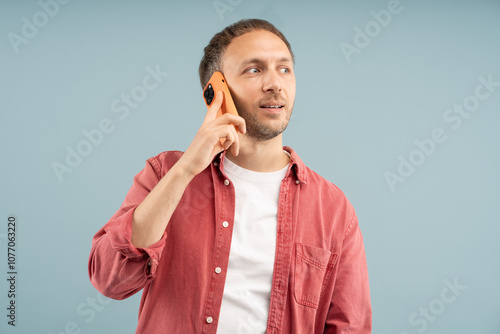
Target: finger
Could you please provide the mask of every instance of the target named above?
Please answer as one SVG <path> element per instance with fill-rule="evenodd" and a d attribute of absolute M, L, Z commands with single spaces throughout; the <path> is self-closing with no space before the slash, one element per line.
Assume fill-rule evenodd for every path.
<path fill-rule="evenodd" d="M 224 92 L 221 91 L 217 92 L 216 96 L 212 104 L 208 109 L 205 118 L 204 122 L 206 122 L 211 121 L 215 119 L 219 110 L 222 105 L 223 101 L 223 93 Z"/>
<path fill-rule="evenodd" d="M 219 153 L 225 150 L 224 149 L 224 148 L 220 141 L 221 140 L 218 140 L 216 145 L 214 147 L 212 151 L 212 156 L 214 156 Z"/>
<path fill-rule="evenodd" d="M 223 145 L 225 150 L 226 150 L 234 143 L 235 139 L 237 136 L 233 126 L 230 126 L 225 128 L 226 133 L 224 137 L 223 137 L 225 140 Z"/>
<path fill-rule="evenodd" d="M 234 126 L 230 126 L 230 131 L 228 132 L 227 139 L 231 144 L 231 145 L 226 146 L 226 150 L 230 148 L 233 155 L 236 156 L 239 154 L 239 136 L 235 127 Z"/>
<path fill-rule="evenodd" d="M 239 137 L 236 133 L 235 137 L 235 139 L 232 145 L 231 146 L 231 152 L 234 156 L 238 156 L 239 152 Z M 236 132 L 236 130 L 234 131 Z"/>
<path fill-rule="evenodd" d="M 237 128 L 240 133 L 245 133 L 246 131 L 246 123 L 244 119 L 240 116 L 235 115 L 227 113 L 218 118 L 217 122 L 220 124 L 232 124 Z"/>

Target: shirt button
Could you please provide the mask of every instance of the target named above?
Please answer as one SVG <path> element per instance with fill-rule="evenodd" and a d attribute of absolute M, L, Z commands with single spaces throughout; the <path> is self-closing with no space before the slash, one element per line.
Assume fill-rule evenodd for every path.
<path fill-rule="evenodd" d="M 295 183 L 298 184 L 301 182 L 298 180 L 296 180 Z"/>
<path fill-rule="evenodd" d="M 230 181 L 226 179 L 225 181 L 224 179 L 224 185 L 228 186 L 230 182 L 228 182 Z"/>
<path fill-rule="evenodd" d="M 219 274 L 220 272 L 221 274 L 221 270 L 222 271 L 220 267 L 216 267 L 215 269 L 215 273 Z"/>
<path fill-rule="evenodd" d="M 222 223 L 223 227 L 227 228 L 229 225 L 230 224 L 226 221 L 225 221 Z"/>
<path fill-rule="evenodd" d="M 214 162 L 214 166 L 218 166 L 218 162 Z"/>
<path fill-rule="evenodd" d="M 211 323 L 213 322 L 213 318 L 211 317 L 207 317 L 206 320 L 206 322 L 210 324 Z"/>

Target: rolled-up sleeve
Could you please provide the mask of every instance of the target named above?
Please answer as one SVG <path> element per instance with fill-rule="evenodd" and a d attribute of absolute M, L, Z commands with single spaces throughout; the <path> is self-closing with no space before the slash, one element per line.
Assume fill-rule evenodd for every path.
<path fill-rule="evenodd" d="M 89 278 L 94 287 L 104 295 L 114 299 L 124 299 L 129 297 L 141 290 L 155 278 L 157 267 L 167 238 L 166 231 L 159 241 L 147 248 L 140 248 L 133 246 L 131 242 L 133 214 L 136 208 L 156 185 L 159 181 L 158 163 L 152 158 L 146 162 L 146 166 L 134 178 L 133 183 L 120 208 L 102 228 L 93 237 L 91 250 L 88 265 Z"/>
<path fill-rule="evenodd" d="M 355 213 L 346 228 L 341 255 L 340 255 L 338 272 L 333 295 L 329 310 L 325 329 L 325 333 L 334 334 L 348 333 L 367 334 L 371 333 L 372 321 L 372 313 L 370 297 L 368 273 L 363 239 L 356 214 Z"/>

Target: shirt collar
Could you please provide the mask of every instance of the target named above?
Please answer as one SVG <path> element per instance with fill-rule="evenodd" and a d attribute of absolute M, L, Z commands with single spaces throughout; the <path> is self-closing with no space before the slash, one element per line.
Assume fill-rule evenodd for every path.
<path fill-rule="evenodd" d="M 302 183 L 307 184 L 307 177 L 306 168 L 303 162 L 294 150 L 288 146 L 284 146 L 283 149 L 289 153 L 291 158 L 290 163 L 289 171 L 291 170 L 296 176 L 298 180 Z M 222 151 L 221 153 L 217 154 L 214 158 L 213 162 L 216 162 L 222 172 L 224 170 L 223 165 L 224 160 L 226 151 Z"/>
<path fill-rule="evenodd" d="M 285 146 L 282 148 L 291 155 L 290 167 L 294 172 L 300 182 L 303 183 L 307 184 L 307 176 L 306 169 L 305 165 L 298 155 L 291 147 Z"/>

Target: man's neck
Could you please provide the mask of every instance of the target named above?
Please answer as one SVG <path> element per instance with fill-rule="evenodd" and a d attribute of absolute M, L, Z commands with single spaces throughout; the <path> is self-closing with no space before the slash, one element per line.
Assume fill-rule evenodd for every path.
<path fill-rule="evenodd" d="M 282 134 L 268 141 L 257 141 L 244 135 L 239 135 L 240 143 L 239 155 L 235 156 L 231 154 L 230 150 L 226 150 L 226 157 L 231 161 L 241 167 L 256 172 L 273 172 L 281 169 L 288 165 L 289 161 L 289 156 L 283 152 L 282 141 Z"/>

